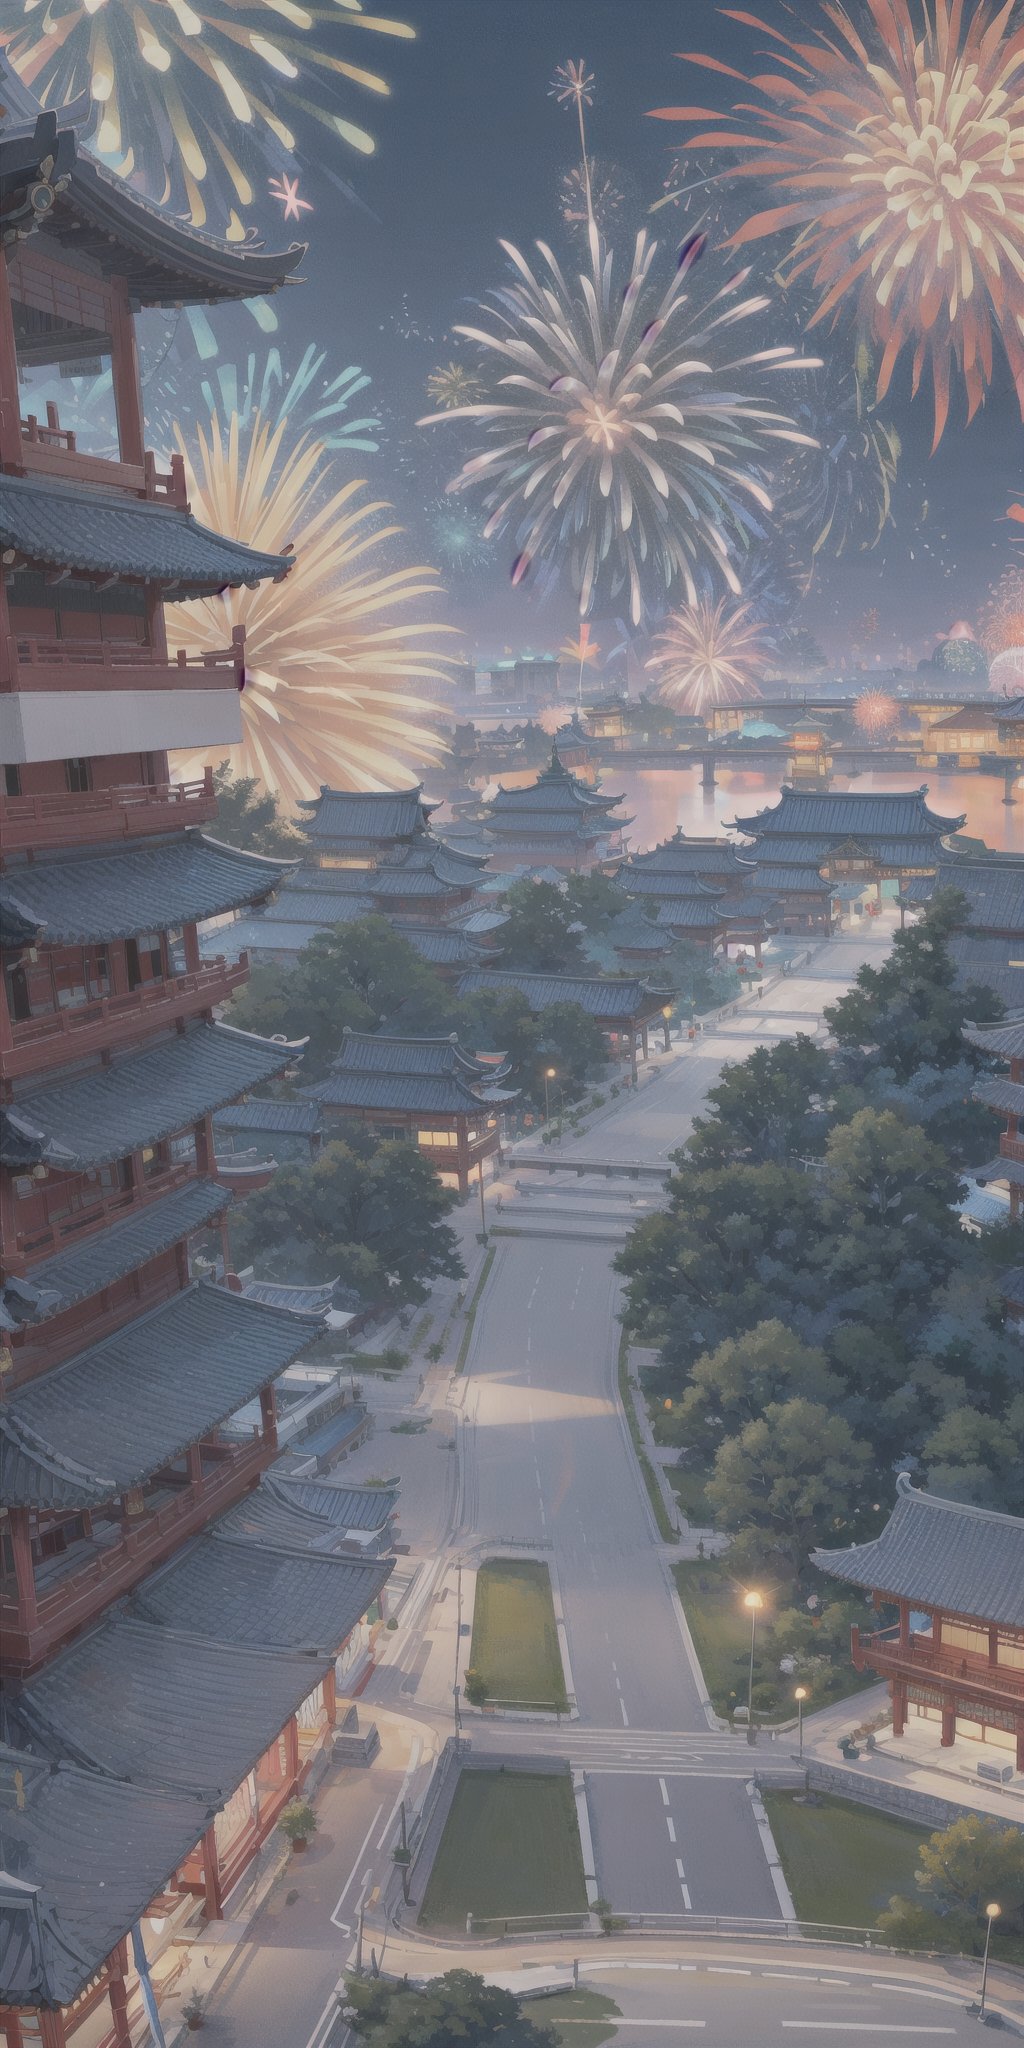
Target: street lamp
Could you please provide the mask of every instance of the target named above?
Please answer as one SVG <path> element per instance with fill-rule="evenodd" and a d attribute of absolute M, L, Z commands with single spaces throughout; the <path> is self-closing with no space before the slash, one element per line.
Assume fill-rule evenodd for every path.
<path fill-rule="evenodd" d="M 549 1090 L 550 1081 L 556 1077 L 556 1069 L 550 1067 L 545 1069 L 544 1073 L 545 1087 L 545 1123 L 549 1123 L 550 1117 Z"/>
<path fill-rule="evenodd" d="M 803 1704 L 808 1695 L 808 1689 L 799 1685 L 795 1690 L 794 1694 L 798 1707 L 798 1754 L 801 1761 L 803 1756 Z"/>
<path fill-rule="evenodd" d="M 744 1596 L 744 1605 L 750 1613 L 751 1621 L 751 1632 L 748 1683 L 748 1703 L 747 1742 L 752 1746 L 756 1739 L 754 1730 L 752 1700 L 757 1614 L 762 1608 L 764 1604 L 762 1595 L 757 1590 L 750 1590 Z"/>
<path fill-rule="evenodd" d="M 984 2020 L 986 2004 L 987 1981 L 991 1935 L 994 1922 L 1001 1914 L 1001 1906 L 994 1902 L 988 1904 L 985 1908 L 987 1924 L 984 1951 L 979 2013 L 979 2019 Z"/>

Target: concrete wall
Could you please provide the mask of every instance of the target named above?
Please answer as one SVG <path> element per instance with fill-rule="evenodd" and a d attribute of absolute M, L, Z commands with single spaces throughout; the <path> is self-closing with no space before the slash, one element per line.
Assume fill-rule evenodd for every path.
<path fill-rule="evenodd" d="M 944 1828 L 969 1813 L 991 1820 L 993 1815 L 962 1800 L 957 1802 L 947 1801 L 881 1778 L 859 1774 L 855 1769 L 812 1762 L 807 1767 L 806 1777 L 809 1789 L 840 1797 L 881 1810 L 913 1823 L 936 1830 Z M 1013 1815 L 1005 1815 L 1005 1825 L 1020 1826 Z"/>

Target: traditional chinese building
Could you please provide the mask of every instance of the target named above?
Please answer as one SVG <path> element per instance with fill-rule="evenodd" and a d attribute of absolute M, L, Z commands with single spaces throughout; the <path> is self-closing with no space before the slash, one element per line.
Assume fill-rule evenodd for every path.
<path fill-rule="evenodd" d="M 0 1000 L 0 1203 L 6 1263 L 0 1314 L 0 1662 L 6 1747 L 0 1748 L 0 2036 L 10 2048 L 131 2048 L 142 2026 L 138 1970 L 145 1943 L 174 1938 L 200 1897 L 213 1915 L 332 1736 L 336 1656 L 381 1592 L 389 1565 L 319 1554 L 300 1534 L 273 1547 L 239 1534 L 231 1518 L 278 1455 L 275 1381 L 315 1334 L 307 1321 L 191 1276 L 190 1238 L 223 1219 L 231 1194 L 216 1178 L 212 1116 L 228 1102 L 280 1074 L 300 1050 L 220 1025 L 215 1013 L 248 971 L 227 931 L 214 957 L 201 959 L 197 921 L 263 901 L 283 870 L 206 837 L 215 806 L 212 780 L 174 783 L 167 750 L 228 746 L 240 738 L 241 641 L 196 664 L 167 649 L 163 602 L 284 576 L 290 564 L 208 531 L 191 517 L 180 461 L 163 474 L 146 448 L 132 317 L 139 308 L 248 297 L 282 286 L 302 254 L 217 242 L 160 213 L 79 151 L 75 131 L 51 114 L 6 128 L 0 148 L 0 746 L 2 756 L 0 918 L 7 951 Z M 23 405 L 65 366 L 97 359 L 111 368 L 117 448 L 100 456 L 78 445 L 47 398 L 45 424 Z"/>
<path fill-rule="evenodd" d="M 765 939 L 780 926 L 782 913 L 757 884 L 757 863 L 741 854 L 732 842 L 713 838 L 687 838 L 680 828 L 670 839 L 643 853 L 633 855 L 617 870 L 616 885 L 650 911 L 675 937 L 706 945 L 710 951 L 728 952 L 729 945 L 750 946 L 760 966 Z"/>
<path fill-rule="evenodd" d="M 537 867 L 549 866 L 561 873 L 589 871 L 594 865 L 623 854 L 622 832 L 633 820 L 615 812 L 622 796 L 606 796 L 586 786 L 560 759 L 556 743 L 548 766 L 525 788 L 507 789 L 501 785 L 487 805 L 482 824 L 483 836 L 493 849 L 492 866 L 501 873 L 520 866 Z"/>
<path fill-rule="evenodd" d="M 436 1038 L 357 1033 L 345 1027 L 341 1049 L 328 1077 L 310 1091 L 329 1125 L 355 1121 L 368 1127 L 378 1139 L 412 1142 L 445 1178 L 453 1179 L 465 1195 L 474 1169 L 482 1179 L 483 1162 L 500 1151 L 500 1116 L 516 1098 L 518 1092 L 500 1086 L 511 1071 L 507 1060 L 487 1061 L 464 1051 L 455 1036 Z"/>
<path fill-rule="evenodd" d="M 1005 1183 L 1009 1187 L 1011 1217 L 1016 1220 L 1024 1207 L 1024 1033 L 1024 1016 L 997 1024 L 965 1027 L 963 1035 L 970 1044 L 1010 1067 L 1008 1077 L 996 1074 L 979 1079 L 973 1090 L 974 1098 L 1005 1119 L 997 1156 L 974 1171 L 973 1178 L 981 1185 Z"/>
<path fill-rule="evenodd" d="M 876 901 L 882 901 L 883 883 L 890 883 L 895 895 L 914 877 L 934 874 L 941 856 L 943 839 L 963 827 L 964 817 L 944 818 L 930 811 L 925 801 L 927 788 L 881 796 L 866 792 L 813 792 L 784 788 L 777 804 L 749 817 L 735 819 L 732 828 L 754 841 L 749 853 L 756 867 L 755 888 L 780 903 L 785 931 L 832 930 L 836 889 L 854 881 L 874 886 Z"/>
<path fill-rule="evenodd" d="M 911 880 L 900 900 L 906 910 L 920 910 L 939 889 L 955 889 L 965 900 L 958 928 L 948 937 L 947 946 L 961 985 L 978 984 L 992 988 L 1011 1012 L 1024 1008 L 1024 856 L 988 851 L 976 856 L 942 850 L 935 874 Z"/>
<path fill-rule="evenodd" d="M 616 1055 L 629 1057 L 635 1076 L 637 1047 L 647 1059 L 651 1026 L 663 1029 L 665 1048 L 669 1047 L 669 1014 L 674 991 L 668 989 L 653 989 L 639 977 L 619 979 L 483 969 L 469 971 L 459 983 L 459 994 L 520 992 L 536 1016 L 555 1004 L 574 1003 L 595 1020 Z"/>
<path fill-rule="evenodd" d="M 856 1669 L 869 1668 L 888 1680 L 893 1702 L 893 1738 L 903 1736 L 909 1719 L 935 1724 L 938 1746 L 950 1748 L 959 1737 L 971 1738 L 1024 1773 L 1024 1521 L 915 1490 L 907 1474 L 899 1474 L 894 1512 L 877 1539 L 844 1550 L 812 1552 L 812 1562 L 831 1576 L 867 1590 L 876 1607 L 896 1607 L 896 1623 L 873 1631 L 853 1626 L 852 1655 Z"/>

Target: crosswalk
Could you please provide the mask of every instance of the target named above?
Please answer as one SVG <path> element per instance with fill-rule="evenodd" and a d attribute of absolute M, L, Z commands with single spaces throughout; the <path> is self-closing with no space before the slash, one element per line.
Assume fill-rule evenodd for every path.
<path fill-rule="evenodd" d="M 514 1732 L 506 1725 L 493 1731 L 486 1725 L 472 1731 L 474 1753 L 514 1749 L 526 1755 L 541 1754 L 566 1756 L 576 1767 L 595 1774 L 689 1776 L 746 1780 L 757 1775 L 792 1776 L 796 1767 L 787 1745 L 762 1742 L 752 1745 L 728 1735 L 708 1739 L 669 1732 L 594 1728 L 572 1723 L 557 1727 L 548 1722 L 536 1729 L 517 1723 Z"/>

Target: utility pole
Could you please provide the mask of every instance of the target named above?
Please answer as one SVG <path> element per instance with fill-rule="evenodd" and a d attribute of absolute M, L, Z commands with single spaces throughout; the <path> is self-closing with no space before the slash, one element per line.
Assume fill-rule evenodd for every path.
<path fill-rule="evenodd" d="M 487 1226 L 485 1204 L 483 1162 L 482 1157 L 478 1163 L 478 1179 L 481 1225 L 481 1240 L 485 1245 L 487 1241 Z"/>

